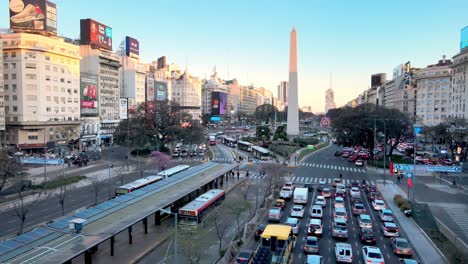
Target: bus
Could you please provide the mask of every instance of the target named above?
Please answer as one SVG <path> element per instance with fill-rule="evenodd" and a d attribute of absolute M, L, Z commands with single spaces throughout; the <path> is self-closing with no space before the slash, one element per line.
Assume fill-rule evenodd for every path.
<path fill-rule="evenodd" d="M 243 151 L 252 152 L 252 147 L 255 145 L 249 142 L 242 141 L 238 141 L 237 145 L 238 149 Z"/>
<path fill-rule="evenodd" d="M 294 244 L 295 246 L 295 237 L 292 233 L 292 227 L 288 225 L 274 224 L 268 224 L 261 235 L 261 240 L 260 244 L 255 252 L 255 254 L 249 264 L 264 263 L 279 264 L 288 263 L 292 263 Z"/>
<path fill-rule="evenodd" d="M 209 138 L 209 145 L 216 145 L 216 137 L 212 135 L 210 135 Z"/>
<path fill-rule="evenodd" d="M 257 146 L 253 146 L 252 149 L 253 156 L 254 156 L 258 159 L 263 160 L 267 160 L 269 155 L 269 151 L 267 149 Z"/>
<path fill-rule="evenodd" d="M 188 165 L 179 165 L 174 167 L 173 167 L 169 169 L 162 171 L 157 174 L 157 176 L 162 176 L 160 177 L 166 178 L 170 177 L 178 173 L 186 170 L 190 168 L 190 166 Z"/>
<path fill-rule="evenodd" d="M 195 199 L 179 209 L 178 212 L 180 223 L 181 224 L 194 226 L 199 224 L 204 218 L 210 210 L 210 209 L 219 205 L 225 198 L 225 191 L 220 189 L 213 189 L 200 196 Z"/>
<path fill-rule="evenodd" d="M 116 188 L 115 192 L 115 196 L 118 196 L 123 195 L 142 188 L 146 186 L 162 180 L 164 179 L 164 178 L 160 176 L 156 176 L 152 175 L 154 176 L 148 176 L 143 178 Z"/>
<path fill-rule="evenodd" d="M 235 147 L 236 145 L 236 141 L 237 143 L 236 139 L 230 137 L 224 136 L 222 136 L 222 143 L 230 147 Z"/>

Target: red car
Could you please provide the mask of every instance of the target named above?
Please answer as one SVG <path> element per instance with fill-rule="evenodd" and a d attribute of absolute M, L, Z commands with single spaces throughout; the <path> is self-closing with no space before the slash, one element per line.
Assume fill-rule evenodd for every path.
<path fill-rule="evenodd" d="M 358 156 L 356 155 L 352 155 L 348 157 L 348 161 L 351 162 L 355 162 L 358 158 Z"/>

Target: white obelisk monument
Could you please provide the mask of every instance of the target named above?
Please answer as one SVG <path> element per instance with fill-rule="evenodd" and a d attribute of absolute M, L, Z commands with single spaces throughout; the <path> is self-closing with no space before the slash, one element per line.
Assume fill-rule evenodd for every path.
<path fill-rule="evenodd" d="M 298 84 L 297 61 L 297 34 L 294 26 L 290 34 L 290 53 L 289 76 L 289 84 L 288 99 L 287 122 L 287 132 L 288 136 L 294 137 L 299 135 L 299 120 L 298 97 Z"/>

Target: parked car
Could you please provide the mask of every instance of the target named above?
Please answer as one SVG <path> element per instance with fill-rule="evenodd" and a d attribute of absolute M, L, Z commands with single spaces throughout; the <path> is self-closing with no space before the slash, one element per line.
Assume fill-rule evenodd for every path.
<path fill-rule="evenodd" d="M 396 224 L 392 222 L 382 222 L 381 225 L 381 231 L 385 237 L 398 237 L 399 235 L 399 230 Z"/>
<path fill-rule="evenodd" d="M 360 241 L 364 244 L 370 244 L 375 245 L 376 243 L 376 238 L 373 229 L 369 228 L 361 228 L 359 233 Z"/>
<path fill-rule="evenodd" d="M 378 247 L 370 246 L 365 246 L 362 248 L 362 252 L 363 258 L 364 263 L 369 264 L 377 263 L 378 264 L 385 264 L 385 261 L 381 252 L 379 248 Z"/>
<path fill-rule="evenodd" d="M 260 238 L 261 234 L 262 234 L 266 227 L 266 225 L 265 224 L 262 224 L 258 225 L 254 235 L 255 240 L 257 240 L 257 242 Z"/>
<path fill-rule="evenodd" d="M 322 235 L 322 230 L 323 228 L 321 219 L 317 219 L 311 218 L 309 221 L 308 227 L 307 230 L 308 235 L 316 236 L 321 237 Z"/>
<path fill-rule="evenodd" d="M 318 254 L 319 252 L 319 247 L 318 238 L 313 236 L 308 236 L 306 239 L 306 241 L 304 247 L 304 253 L 307 254 Z"/>
<path fill-rule="evenodd" d="M 370 215 L 366 214 L 360 214 L 358 218 L 358 223 L 360 228 L 372 228 L 372 223 L 373 223 Z"/>
<path fill-rule="evenodd" d="M 390 243 L 394 254 L 399 255 L 412 256 L 413 254 L 413 250 L 409 244 L 408 240 L 404 238 L 398 237 L 393 237 L 390 239 Z"/>

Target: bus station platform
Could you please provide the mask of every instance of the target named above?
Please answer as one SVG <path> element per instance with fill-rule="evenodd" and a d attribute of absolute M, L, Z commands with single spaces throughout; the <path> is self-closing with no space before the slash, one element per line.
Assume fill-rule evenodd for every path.
<path fill-rule="evenodd" d="M 100 244 L 109 241 L 110 245 L 110 255 L 114 256 L 115 235 L 127 230 L 128 243 L 132 244 L 134 239 L 140 239 L 133 236 L 132 227 L 138 223 L 143 223 L 145 234 L 147 232 L 149 217 L 154 215 L 154 225 L 160 225 L 162 216 L 161 209 L 165 209 L 177 213 L 177 208 L 210 189 L 218 187 L 239 164 L 221 164 L 209 162 L 179 173 L 171 177 L 155 183 L 133 192 L 115 198 L 84 210 L 73 215 L 64 217 L 53 221 L 49 224 L 13 238 L 0 242 L 0 263 L 72 263 L 73 259 L 83 255 L 85 264 L 92 264 L 92 254 L 96 253 Z M 73 230 L 69 228 L 71 220 L 83 223 L 82 230 Z"/>

